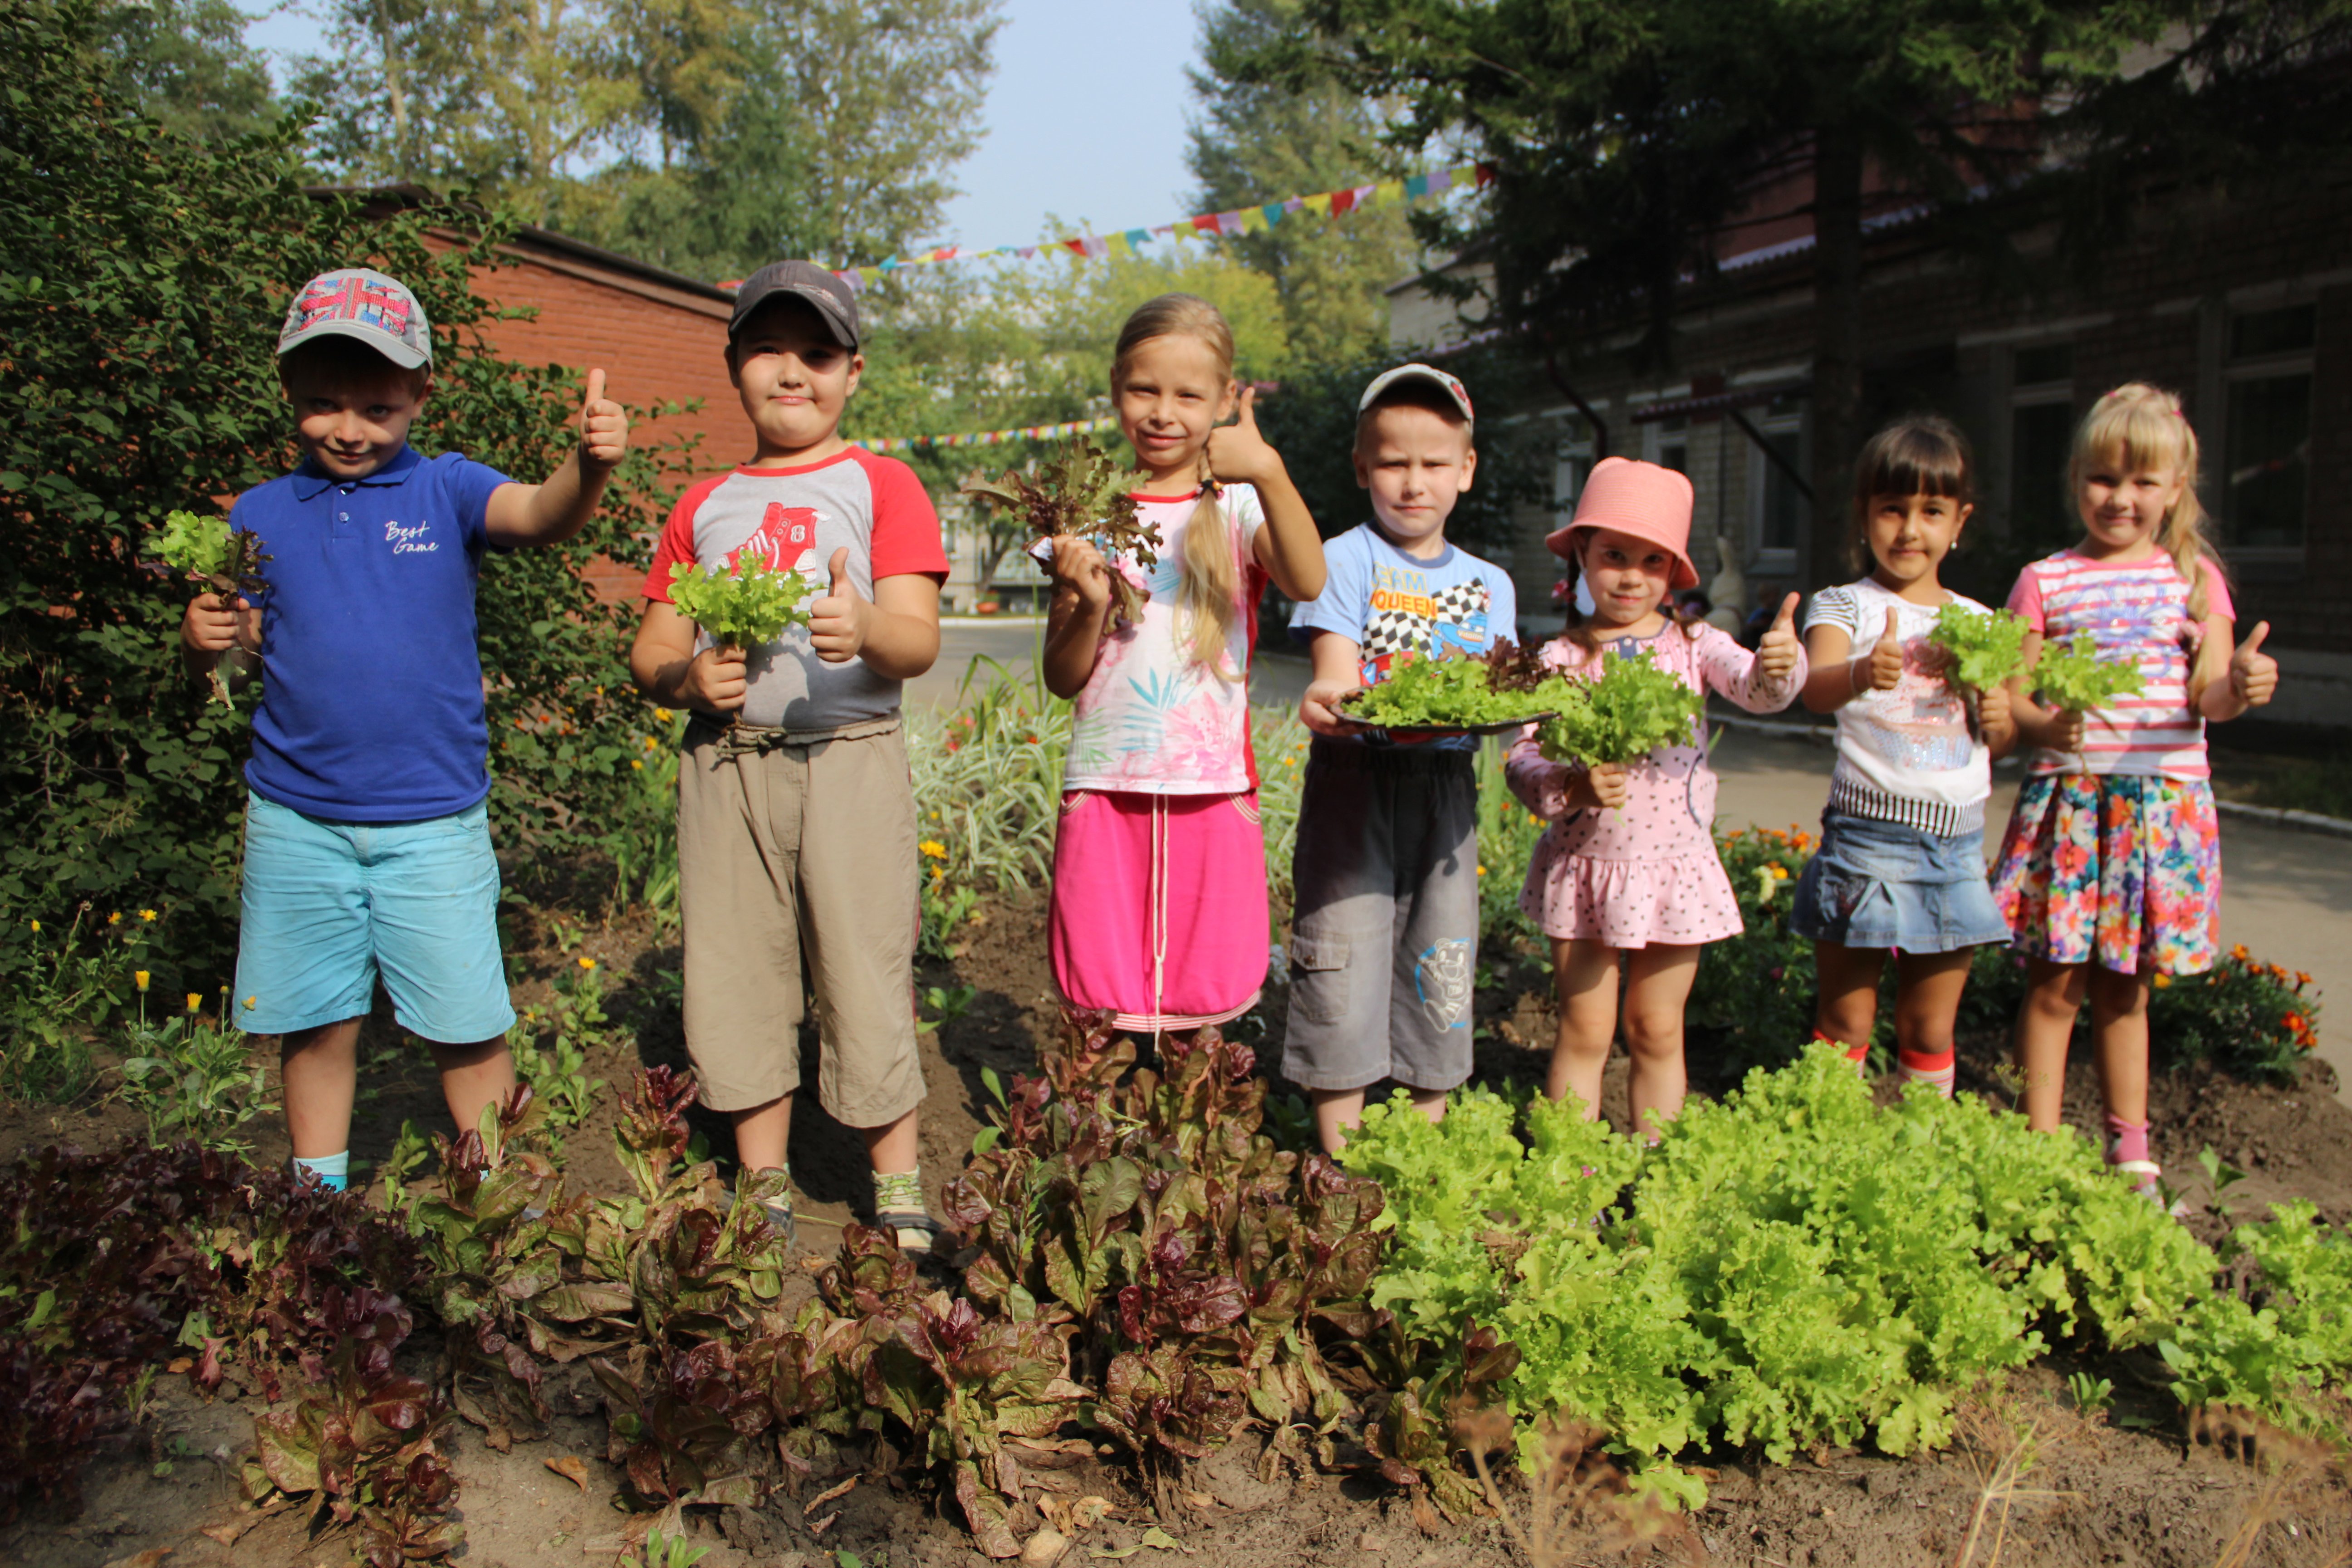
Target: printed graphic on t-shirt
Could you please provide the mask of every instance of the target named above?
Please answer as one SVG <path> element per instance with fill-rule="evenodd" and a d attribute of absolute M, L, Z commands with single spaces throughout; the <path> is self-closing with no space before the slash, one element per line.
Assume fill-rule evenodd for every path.
<path fill-rule="evenodd" d="M 438 542 L 429 539 L 430 524 L 427 521 L 406 524 L 393 521 L 386 521 L 384 536 L 394 554 L 434 552 L 439 549 Z"/>
<path fill-rule="evenodd" d="M 1363 658 L 1362 679 L 1368 686 L 1383 679 L 1398 654 L 1485 654 L 1491 645 L 1490 593 L 1482 576 L 1432 590 L 1425 573 L 1382 563 L 1374 566 L 1373 584 L 1360 643 Z"/>
<path fill-rule="evenodd" d="M 788 507 L 777 501 L 766 505 L 761 524 L 742 544 L 726 552 L 723 560 L 730 574 L 738 571 L 747 557 L 776 571 L 796 570 L 814 542 L 819 520 L 818 510 L 808 507 Z"/>

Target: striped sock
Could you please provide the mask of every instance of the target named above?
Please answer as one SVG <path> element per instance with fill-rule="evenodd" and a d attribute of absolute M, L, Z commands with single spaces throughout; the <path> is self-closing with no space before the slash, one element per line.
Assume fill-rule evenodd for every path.
<path fill-rule="evenodd" d="M 1937 1053 L 1918 1053 L 1898 1048 L 1898 1063 L 1904 1085 L 1925 1082 L 1933 1085 L 1943 1099 L 1951 1099 L 1954 1093 L 1956 1052 L 1949 1049 Z"/>
<path fill-rule="evenodd" d="M 1831 1044 L 1840 1049 L 1859 1076 L 1865 1076 L 1869 1047 L 1867 1042 L 1857 1045 L 1849 1045 L 1816 1028 L 1812 1037 L 1814 1041 Z"/>
<path fill-rule="evenodd" d="M 349 1153 L 347 1150 L 331 1155 L 314 1158 L 294 1156 L 292 1162 L 293 1170 L 298 1181 L 306 1175 L 317 1181 L 319 1184 L 331 1191 L 345 1191 L 348 1184 Z"/>

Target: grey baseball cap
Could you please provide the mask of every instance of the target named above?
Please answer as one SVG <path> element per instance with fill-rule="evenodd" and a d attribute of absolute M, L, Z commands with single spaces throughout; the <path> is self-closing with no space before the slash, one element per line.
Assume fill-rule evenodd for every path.
<path fill-rule="evenodd" d="M 344 336 L 364 342 L 400 368 L 414 369 L 432 363 L 430 321 L 413 292 L 398 280 L 373 269 L 355 268 L 333 270 L 312 279 L 295 296 L 282 327 L 278 351 L 280 356 L 307 342 L 324 336 Z"/>
<path fill-rule="evenodd" d="M 781 293 L 807 300 L 841 346 L 856 351 L 861 332 L 855 290 L 832 272 L 808 261 L 779 261 L 759 268 L 738 287 L 729 329 L 730 342 L 760 304 Z"/>
<path fill-rule="evenodd" d="M 1359 408 L 1360 414 L 1371 408 L 1383 393 L 1401 383 L 1420 382 L 1433 385 L 1444 393 L 1459 411 L 1465 423 L 1475 425 L 1473 406 L 1465 387 L 1458 378 L 1436 367 L 1422 363 L 1412 363 L 1388 370 L 1373 379 L 1360 395 Z"/>

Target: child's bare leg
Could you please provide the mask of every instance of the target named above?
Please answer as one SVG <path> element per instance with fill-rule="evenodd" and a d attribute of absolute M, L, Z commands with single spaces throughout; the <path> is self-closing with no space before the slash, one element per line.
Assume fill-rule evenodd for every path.
<path fill-rule="evenodd" d="M 1346 1134 L 1360 1126 L 1365 1101 L 1365 1090 L 1360 1088 L 1351 1090 L 1313 1089 L 1309 1091 L 1318 1143 L 1327 1154 L 1337 1155 L 1346 1140 Z"/>
<path fill-rule="evenodd" d="M 892 1121 L 878 1127 L 856 1130 L 865 1144 L 872 1171 L 879 1173 L 898 1173 L 917 1171 L 919 1162 L 919 1130 L 918 1111 L 912 1108 Z"/>
<path fill-rule="evenodd" d="M 1816 1033 L 1853 1049 L 1868 1046 L 1875 1023 L 1879 980 L 1886 956 L 1885 949 L 1852 947 L 1822 940 L 1815 944 L 1818 998 L 1816 1018 Z"/>
<path fill-rule="evenodd" d="M 432 1045 L 446 1105 L 460 1132 L 477 1128 L 483 1108 L 507 1100 L 517 1083 L 512 1058 L 504 1037 L 468 1045 Z"/>
<path fill-rule="evenodd" d="M 1638 1134 L 1654 1135 L 1680 1111 L 1685 1097 L 1687 1079 L 1684 1050 L 1684 1010 L 1696 974 L 1700 948 L 1687 944 L 1654 944 L 1633 951 L 1628 956 L 1623 1028 L 1632 1060 L 1629 1098 L 1632 1121 Z"/>
<path fill-rule="evenodd" d="M 2018 1018 L 2013 1059 L 2023 1079 L 2021 1101 L 2033 1131 L 2054 1131 L 2062 1122 L 2065 1063 L 2075 1019 L 2085 988 L 2082 966 L 2037 958 L 2029 962 L 2027 993 Z"/>
<path fill-rule="evenodd" d="M 730 1112 L 737 1145 L 737 1157 L 742 1168 L 749 1171 L 786 1169 L 793 1095 L 788 1093 L 764 1104 Z"/>
<path fill-rule="evenodd" d="M 1905 954 L 1898 957 L 1895 1025 L 1899 1049 L 1916 1056 L 1935 1057 L 1948 1055 L 1954 1049 L 1957 1016 L 1971 967 L 1972 952 L 1965 949 L 1955 952 Z"/>
<path fill-rule="evenodd" d="M 297 1159 L 323 1159 L 347 1152 L 356 1087 L 356 1045 L 362 1019 L 355 1017 L 289 1034 L 280 1038 L 283 1096 L 292 1152 Z"/>
<path fill-rule="evenodd" d="M 2107 1116 L 2137 1125 L 2147 1122 L 2149 1037 L 2147 1015 L 2152 985 L 2150 971 L 2122 974 L 2097 965 L 2091 968 L 2088 985 L 2095 1056 Z"/>
<path fill-rule="evenodd" d="M 1616 1026 L 1619 952 L 1594 940 L 1553 939 L 1551 943 L 1559 1010 L 1555 1047 L 1548 1075 L 1546 1094 L 1557 1101 L 1572 1094 L 1581 1102 L 1586 1120 L 1599 1119 L 1602 1079 Z"/>

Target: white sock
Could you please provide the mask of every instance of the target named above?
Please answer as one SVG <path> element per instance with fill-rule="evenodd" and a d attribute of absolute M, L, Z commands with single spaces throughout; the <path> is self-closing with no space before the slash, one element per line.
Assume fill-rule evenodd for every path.
<path fill-rule="evenodd" d="M 332 1155 L 312 1158 L 295 1156 L 292 1163 L 295 1173 L 299 1177 L 307 1173 L 316 1178 L 320 1184 L 331 1191 L 345 1191 L 348 1185 L 349 1152 L 347 1149 Z"/>

